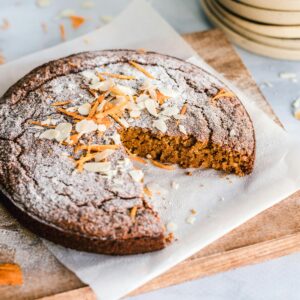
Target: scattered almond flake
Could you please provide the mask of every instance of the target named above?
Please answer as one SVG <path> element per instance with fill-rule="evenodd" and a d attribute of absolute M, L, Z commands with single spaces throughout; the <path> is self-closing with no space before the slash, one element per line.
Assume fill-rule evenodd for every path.
<path fill-rule="evenodd" d="M 186 223 L 191 224 L 191 225 L 195 223 L 196 219 L 195 215 L 191 215 L 186 218 Z"/>
<path fill-rule="evenodd" d="M 184 134 L 186 135 L 187 134 L 186 130 L 184 126 L 180 124 L 179 127 L 179 131 Z"/>
<path fill-rule="evenodd" d="M 3 21 L 1 27 L 0 25 L 0 29 L 5 30 L 9 29 L 10 27 L 11 26 L 9 21 L 5 18 L 3 18 Z"/>
<path fill-rule="evenodd" d="M 172 181 L 171 183 L 171 187 L 176 190 L 180 189 L 179 188 L 179 183 L 175 182 L 177 181 Z"/>
<path fill-rule="evenodd" d="M 102 173 L 106 173 L 110 171 L 111 169 L 111 163 L 109 162 L 88 162 L 83 165 L 84 170 L 89 171 L 87 172 Z"/>
<path fill-rule="evenodd" d="M 59 26 L 60 32 L 60 36 L 62 41 L 64 41 L 66 38 L 65 32 L 65 28 L 63 24 L 60 24 Z"/>
<path fill-rule="evenodd" d="M 97 108 L 97 112 L 102 112 L 105 105 L 106 105 L 107 101 L 108 100 L 103 100 L 99 105 Z"/>
<path fill-rule="evenodd" d="M 46 118 L 48 119 L 43 120 L 40 122 L 42 126 L 43 125 L 51 125 L 52 123 L 52 119 L 50 118 Z"/>
<path fill-rule="evenodd" d="M 133 123 L 135 121 L 134 118 L 130 118 L 126 121 L 129 123 Z"/>
<path fill-rule="evenodd" d="M 82 8 L 89 9 L 93 8 L 95 5 L 95 3 L 94 2 L 89 0 L 86 0 L 82 2 L 81 5 Z"/>
<path fill-rule="evenodd" d="M 115 85 L 117 86 L 115 87 L 117 91 L 118 91 L 122 94 L 127 95 L 135 95 L 136 93 L 136 91 L 132 88 L 128 86 L 119 85 Z"/>
<path fill-rule="evenodd" d="M 76 112 L 78 110 L 78 106 L 72 106 L 74 107 L 70 107 L 66 108 L 66 111 L 71 112 Z"/>
<path fill-rule="evenodd" d="M 86 71 L 81 72 L 81 75 L 92 83 L 96 83 L 99 82 L 99 79 L 93 71 L 89 70 L 84 70 Z"/>
<path fill-rule="evenodd" d="M 72 130 L 72 124 L 70 123 L 61 123 L 56 126 L 55 130 L 59 132 L 59 134 L 56 138 L 56 139 L 58 142 L 62 142 L 64 140 L 68 137 L 69 137 Z"/>
<path fill-rule="evenodd" d="M 165 133 L 167 130 L 168 129 L 166 123 L 161 119 L 157 119 L 159 120 L 155 120 L 153 123 L 153 126 L 157 129 L 163 133 Z"/>
<path fill-rule="evenodd" d="M 89 120 L 83 119 L 76 124 L 75 128 L 77 132 L 81 134 L 90 133 L 97 130 L 98 126 L 93 120 Z"/>
<path fill-rule="evenodd" d="M 128 122 L 123 118 L 119 118 L 119 121 L 124 128 L 128 128 L 129 126 Z"/>
<path fill-rule="evenodd" d="M 89 87 L 94 90 L 107 91 L 113 86 L 114 86 L 114 81 L 111 79 L 107 79 L 109 80 L 103 81 L 100 82 L 100 81 L 92 83 Z"/>
<path fill-rule="evenodd" d="M 51 0 L 36 0 L 36 4 L 37 6 L 42 8 L 50 6 L 51 2 Z"/>
<path fill-rule="evenodd" d="M 121 144 L 121 140 L 120 136 L 116 131 L 111 137 L 115 144 L 117 145 Z"/>
<path fill-rule="evenodd" d="M 174 106 L 172 106 L 164 108 L 162 112 L 160 114 L 164 115 L 165 116 L 173 116 L 178 115 L 180 111 L 179 111 L 178 107 Z"/>
<path fill-rule="evenodd" d="M 68 8 L 66 9 L 65 9 L 61 11 L 60 10 L 59 17 L 62 18 L 67 18 L 73 15 L 76 15 L 76 12 L 72 9 Z"/>
<path fill-rule="evenodd" d="M 106 125 L 102 124 L 99 124 L 98 127 L 98 131 L 103 132 L 105 132 L 107 128 Z"/>
<path fill-rule="evenodd" d="M 157 102 L 155 100 L 148 98 L 150 99 L 148 99 L 144 101 L 145 105 L 146 108 L 148 112 L 152 115 L 156 117 L 158 116 L 156 108 L 157 108 Z"/>
<path fill-rule="evenodd" d="M 146 157 L 148 159 L 152 159 L 152 155 L 151 154 L 147 154 Z"/>
<path fill-rule="evenodd" d="M 112 21 L 113 20 L 113 16 L 107 15 L 103 15 L 101 16 L 100 17 L 101 21 L 105 23 L 106 24 Z"/>
<path fill-rule="evenodd" d="M 69 18 L 71 22 L 72 26 L 74 29 L 78 29 L 85 21 L 85 18 L 81 16 L 76 15 L 72 15 L 70 16 L 69 17 Z"/>
<path fill-rule="evenodd" d="M 99 162 L 107 158 L 115 152 L 115 150 L 111 149 L 107 149 L 101 152 L 96 154 L 95 159 L 96 162 Z"/>
<path fill-rule="evenodd" d="M 297 74 L 296 73 L 288 72 L 280 72 L 279 75 L 280 78 L 285 79 L 293 79 L 297 77 Z"/>
<path fill-rule="evenodd" d="M 166 227 L 169 232 L 173 232 L 177 230 L 178 228 L 177 224 L 173 222 L 168 222 L 170 223 L 167 223 Z"/>
<path fill-rule="evenodd" d="M 139 170 L 133 170 L 129 171 L 129 173 L 133 180 L 137 182 L 141 182 L 144 177 L 144 175 L 143 171 Z"/>
<path fill-rule="evenodd" d="M 88 115 L 91 109 L 91 104 L 87 102 L 79 106 L 78 110 L 79 114 L 86 116 Z"/>
<path fill-rule="evenodd" d="M 55 139 L 60 135 L 59 131 L 58 131 L 54 129 L 49 129 L 45 131 L 39 136 L 39 138 L 44 139 L 54 140 Z"/>
<path fill-rule="evenodd" d="M 133 118 L 139 118 L 141 114 L 141 111 L 139 110 L 134 110 L 130 111 L 130 117 Z"/>

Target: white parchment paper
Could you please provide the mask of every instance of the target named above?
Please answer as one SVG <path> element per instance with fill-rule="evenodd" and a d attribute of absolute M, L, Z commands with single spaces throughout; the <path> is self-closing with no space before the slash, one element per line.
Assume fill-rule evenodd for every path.
<path fill-rule="evenodd" d="M 257 145 L 257 155 L 254 172 L 249 176 L 242 178 L 231 175 L 221 178 L 220 173 L 212 170 L 193 170 L 193 176 L 186 176 L 184 170 L 168 171 L 148 166 L 144 167 L 147 181 L 154 191 L 159 190 L 161 195 L 155 195 L 153 203 L 166 223 L 173 222 L 179 227 L 174 233 L 178 240 L 164 250 L 149 254 L 121 257 L 108 256 L 75 251 L 45 241 L 46 245 L 59 260 L 70 269 L 84 282 L 90 285 L 99 299 L 110 300 L 117 299 L 121 297 L 185 259 L 263 210 L 275 204 L 300 188 L 300 167 L 299 144 L 295 141 L 254 104 L 253 100 L 231 86 L 234 91 L 240 96 L 253 121 L 256 133 Z M 4 92 L 9 86 L 34 67 L 53 59 L 81 51 L 117 48 L 143 48 L 173 55 L 190 61 L 211 70 L 167 23 L 144 1 L 134 0 L 125 11 L 110 24 L 85 36 L 43 51 L 36 53 L 0 67 L 0 95 Z M 195 223 L 191 224 L 186 222 L 192 208 L 198 212 Z M 171 187 L 173 180 L 180 186 L 177 190 Z M 88 39 L 89 43 L 84 42 Z"/>

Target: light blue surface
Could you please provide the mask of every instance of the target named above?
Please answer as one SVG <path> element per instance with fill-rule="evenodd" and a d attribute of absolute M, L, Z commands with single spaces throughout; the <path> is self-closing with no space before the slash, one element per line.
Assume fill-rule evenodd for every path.
<path fill-rule="evenodd" d="M 94 0 L 95 7 L 91 9 L 85 9 L 80 6 L 85 1 L 75 0 L 52 0 L 50 6 L 46 8 L 38 8 L 33 0 L 0 0 L 0 27 L 3 17 L 10 22 L 11 26 L 7 31 L 0 30 L 0 50 L 8 61 L 53 45 L 60 43 L 59 24 L 64 23 L 66 27 L 67 40 L 88 32 L 102 25 L 101 16 L 113 16 L 119 13 L 127 4 L 128 0 Z M 245 300 L 260 299 L 266 300 L 287 299 L 292 300 L 300 299 L 300 254 L 296 254 L 261 264 L 247 267 L 154 292 L 133 298 L 137 300 L 156 299 L 206 299 L 241 299 Z M 261 85 L 265 82 L 272 83 L 272 87 L 262 87 L 263 92 L 288 131 L 298 134 L 300 140 L 300 122 L 293 118 L 291 112 L 291 102 L 300 96 L 300 62 L 292 62 L 269 59 L 255 55 L 241 49 L 237 49 L 258 84 Z M 153 0 L 150 1 L 163 17 L 180 33 L 203 30 L 211 27 L 203 13 L 198 0 Z M 74 31 L 70 26 L 69 21 L 60 19 L 57 15 L 64 9 L 73 9 L 78 15 L 82 15 L 90 19 L 80 28 Z M 299 82 L 294 82 L 279 77 L 279 72 L 287 72 L 296 73 Z M 47 24 L 48 32 L 44 33 L 41 26 L 42 21 Z"/>

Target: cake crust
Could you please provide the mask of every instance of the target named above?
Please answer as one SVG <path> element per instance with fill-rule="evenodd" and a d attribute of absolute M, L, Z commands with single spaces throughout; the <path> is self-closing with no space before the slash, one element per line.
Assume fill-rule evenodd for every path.
<path fill-rule="evenodd" d="M 15 215 L 32 231 L 48 239 L 68 247 L 86 251 L 108 254 L 131 254 L 148 252 L 164 248 L 169 241 L 162 222 L 144 198 L 142 182 L 131 176 L 134 166 L 129 160 L 126 149 L 133 153 L 144 157 L 150 154 L 152 158 L 165 163 L 176 163 L 183 167 L 210 167 L 242 175 L 252 173 L 255 157 L 255 136 L 251 119 L 240 101 L 223 83 L 207 72 L 193 65 L 172 57 L 152 52 L 141 53 L 130 50 L 108 50 L 81 53 L 47 63 L 35 69 L 21 79 L 4 94 L 0 101 L 0 168 L 1 189 L 6 196 L 5 202 Z M 93 138 L 94 143 L 110 144 L 113 139 L 115 143 L 117 131 L 122 145 L 109 158 L 110 167 L 115 173 L 103 176 L 97 173 L 74 172 L 74 165 L 69 158 L 73 150 L 55 141 L 40 138 L 41 128 L 35 128 L 29 121 L 36 120 L 41 121 L 49 117 L 60 122 L 70 122 L 70 116 L 59 114 L 51 104 L 71 99 L 74 104 L 79 105 L 86 101 L 95 101 L 88 89 L 90 83 L 83 75 L 83 71 L 104 71 L 110 74 L 126 74 L 136 79 L 126 80 L 125 86 L 137 91 L 137 85 L 145 84 L 146 76 L 129 63 L 134 61 L 155 76 L 155 81 L 161 90 L 166 86 L 176 94 L 167 98 L 160 108 L 162 114 L 174 106 L 180 110 L 187 107 L 184 119 L 175 119 L 180 113 L 162 119 L 167 128 L 163 133 L 160 127 L 154 125 L 159 116 L 152 115 L 144 108 L 139 119 L 133 119 L 128 127 L 124 128 L 113 119 L 111 127 L 106 131 L 110 141 L 101 137 Z M 126 123 L 131 119 L 130 112 L 126 111 L 124 117 Z M 123 83 L 122 79 L 115 79 L 119 83 Z M 88 137 L 83 141 L 88 142 Z"/>

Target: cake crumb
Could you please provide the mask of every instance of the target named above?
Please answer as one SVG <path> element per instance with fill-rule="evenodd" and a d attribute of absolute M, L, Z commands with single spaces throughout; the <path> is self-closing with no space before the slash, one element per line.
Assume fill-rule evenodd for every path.
<path fill-rule="evenodd" d="M 191 171 L 188 171 L 184 173 L 188 176 L 192 176 L 193 175 Z"/>
<path fill-rule="evenodd" d="M 191 209 L 191 214 L 196 215 L 197 213 L 198 212 L 194 209 Z"/>
<path fill-rule="evenodd" d="M 191 224 L 191 225 L 195 223 L 196 219 L 195 215 L 191 215 L 186 218 L 186 223 Z"/>

